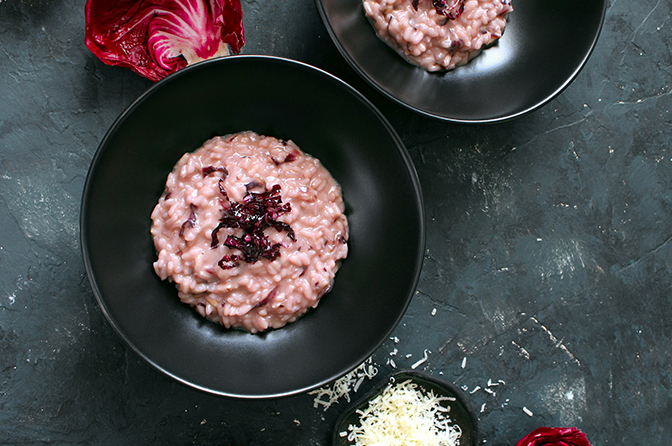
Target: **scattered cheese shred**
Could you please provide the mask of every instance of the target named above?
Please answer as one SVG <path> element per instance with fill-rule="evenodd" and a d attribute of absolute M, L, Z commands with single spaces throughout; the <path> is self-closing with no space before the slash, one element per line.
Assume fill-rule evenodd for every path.
<path fill-rule="evenodd" d="M 419 360 L 410 367 L 413 369 L 415 369 L 422 364 L 428 360 L 428 353 L 430 353 L 432 352 L 426 349 L 425 349 L 423 354 L 423 358 Z"/>
<path fill-rule="evenodd" d="M 369 358 L 352 371 L 337 380 L 330 386 L 325 386 L 313 391 L 309 392 L 310 395 L 316 395 L 313 404 L 314 408 L 322 407 L 325 412 L 332 404 L 337 403 L 340 398 L 345 398 L 347 402 L 351 402 L 350 395 L 351 390 L 356 393 L 363 382 L 365 378 L 372 379 L 378 372 L 377 368 L 374 366 L 372 358 Z"/>
<path fill-rule="evenodd" d="M 353 425 L 348 426 L 348 440 L 356 446 L 371 446 L 375 445 L 398 446 L 458 446 L 462 431 L 458 425 L 452 424 L 448 414 L 450 407 L 443 406 L 441 402 L 455 400 L 447 397 L 436 396 L 433 391 L 422 391 L 417 384 L 411 380 L 407 380 L 401 383 L 390 383 L 381 394 L 370 401 L 366 409 L 357 411 L 360 417 L 359 426 Z"/>

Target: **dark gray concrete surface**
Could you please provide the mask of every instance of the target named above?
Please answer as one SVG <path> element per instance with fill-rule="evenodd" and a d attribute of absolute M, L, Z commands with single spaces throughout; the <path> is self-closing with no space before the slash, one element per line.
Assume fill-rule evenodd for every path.
<path fill-rule="evenodd" d="M 380 375 L 363 385 L 361 392 L 394 370 L 387 360 L 406 368 L 431 351 L 421 369 L 475 392 L 469 398 L 479 414 L 486 444 L 511 445 L 537 426 L 576 426 L 586 432 L 593 445 L 668 445 L 672 436 L 672 158 L 672 87 L 672 2 L 657 0 L 630 2 L 611 0 L 601 37 L 586 67 L 561 95 L 541 109 L 513 121 L 489 126 L 464 126 L 428 119 L 396 106 L 362 81 L 340 56 L 321 21 L 312 0 L 243 0 L 247 43 L 242 53 L 285 56 L 318 66 L 344 79 L 366 95 L 394 125 L 411 155 L 423 188 L 427 219 L 427 250 L 419 286 L 408 312 L 394 333 L 400 342 L 387 341 L 373 357 Z M 154 370 L 125 346 L 100 312 L 85 273 L 79 241 L 79 206 L 88 167 L 100 141 L 119 113 L 152 84 L 127 69 L 104 66 L 84 46 L 84 0 L 1 0 L 0 15 L 0 445 L 120 445 L 326 445 L 335 420 L 345 406 L 345 400 L 325 411 L 313 409 L 313 397 L 306 394 L 274 400 L 245 401 L 212 396 L 178 383 Z M 489 380 L 503 382 L 485 392 Z"/>

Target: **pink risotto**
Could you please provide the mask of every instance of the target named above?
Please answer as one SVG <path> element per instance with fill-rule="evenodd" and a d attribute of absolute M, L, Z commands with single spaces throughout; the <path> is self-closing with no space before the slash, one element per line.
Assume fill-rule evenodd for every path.
<path fill-rule="evenodd" d="M 510 0 L 363 0 L 365 13 L 373 25 L 380 38 L 411 62 L 429 71 L 449 70 L 466 63 L 502 36 L 506 23 L 508 13 L 513 10 Z"/>
<path fill-rule="evenodd" d="M 182 157 L 168 176 L 165 191 L 152 213 L 152 233 L 158 256 L 154 268 L 159 277 L 175 282 L 180 300 L 194 307 L 202 316 L 228 327 L 237 327 L 254 333 L 270 328 L 280 328 L 318 305 L 321 297 L 330 290 L 341 260 L 347 256 L 348 228 L 340 186 L 316 158 L 303 153 L 292 141 L 284 141 L 250 132 L 212 138 L 199 149 Z"/>

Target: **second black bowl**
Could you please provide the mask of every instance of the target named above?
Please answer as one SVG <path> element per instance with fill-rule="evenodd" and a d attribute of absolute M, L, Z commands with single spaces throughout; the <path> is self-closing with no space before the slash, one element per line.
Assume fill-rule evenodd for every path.
<path fill-rule="evenodd" d="M 450 121 L 468 123 L 490 123 L 514 118 L 537 108 L 554 98 L 574 79 L 586 62 L 598 39 L 608 4 L 606 0 L 535 1 L 529 0 L 512 0 L 514 11 L 509 14 L 504 34 L 497 44 L 488 49 L 465 65 L 444 73 L 430 73 L 407 62 L 379 38 L 365 16 L 361 0 L 316 0 L 319 12 L 333 40 L 344 57 L 361 76 L 384 95 L 401 105 L 424 115 Z"/>

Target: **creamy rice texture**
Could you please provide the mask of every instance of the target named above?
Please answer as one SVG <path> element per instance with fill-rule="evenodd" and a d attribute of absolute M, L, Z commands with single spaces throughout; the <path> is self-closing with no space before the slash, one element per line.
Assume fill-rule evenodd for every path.
<path fill-rule="evenodd" d="M 508 13 L 513 10 L 510 0 L 363 0 L 365 13 L 373 25 L 380 38 L 411 62 L 429 71 L 449 70 L 464 64 L 477 55 L 486 47 L 501 37 L 505 27 Z M 445 7 L 435 7 L 434 2 Z"/>
<path fill-rule="evenodd" d="M 250 132 L 212 138 L 199 149 L 182 157 L 168 176 L 165 191 L 152 213 L 152 234 L 158 255 L 154 268 L 160 279 L 175 282 L 180 300 L 194 307 L 202 315 L 227 327 L 237 327 L 254 333 L 270 328 L 279 328 L 295 320 L 310 308 L 317 306 L 322 296 L 330 290 L 341 260 L 347 256 L 348 228 L 340 186 L 317 159 L 305 154 L 291 141 L 284 141 Z M 292 231 L 271 227 L 262 230 L 269 242 L 279 248 L 276 260 L 261 257 L 252 263 L 237 259 L 225 261 L 226 256 L 240 256 L 242 251 L 224 245 L 227 236 L 242 237 L 243 229 L 227 227 L 215 231 L 223 217 L 224 209 L 233 207 L 232 202 L 243 203 L 253 194 L 269 192 L 275 185 L 279 185 L 282 204 L 292 206 L 290 210 L 276 217 L 280 225 L 289 225 Z M 213 248 L 213 230 L 219 243 Z"/>

